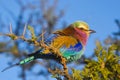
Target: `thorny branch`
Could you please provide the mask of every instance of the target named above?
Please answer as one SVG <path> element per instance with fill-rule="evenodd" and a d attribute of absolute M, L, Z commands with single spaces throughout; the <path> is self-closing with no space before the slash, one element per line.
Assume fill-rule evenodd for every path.
<path fill-rule="evenodd" d="M 60 50 L 58 50 L 52 46 L 46 45 L 44 42 L 44 33 L 46 32 L 44 32 L 38 37 L 42 37 L 42 41 L 38 42 L 40 41 L 37 41 L 37 39 L 32 37 L 34 37 L 34 35 L 31 35 L 32 38 L 30 39 L 26 39 L 24 36 L 24 35 L 26 31 L 27 25 L 25 25 L 22 35 L 23 36 L 18 36 L 13 33 L 12 31 L 12 27 L 10 24 L 10 33 L 6 34 L 5 35 L 10 37 L 12 40 L 16 40 L 20 39 L 25 41 L 26 42 L 27 42 L 36 46 L 38 46 L 51 52 L 55 58 L 53 59 L 55 60 L 61 64 L 62 64 L 63 68 L 63 75 L 67 80 L 71 80 L 69 75 L 68 70 L 66 63 L 66 59 L 62 57 L 61 53 L 58 51 Z M 55 71 L 48 70 L 52 73 Z M 47 57 L 48 59 L 50 58 L 48 57 Z"/>

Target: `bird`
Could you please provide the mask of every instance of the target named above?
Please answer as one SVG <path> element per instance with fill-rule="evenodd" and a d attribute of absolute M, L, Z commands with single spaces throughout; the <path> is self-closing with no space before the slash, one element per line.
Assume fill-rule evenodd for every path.
<path fill-rule="evenodd" d="M 89 29 L 89 25 L 86 22 L 82 21 L 77 21 L 71 24 L 67 27 L 64 29 L 53 32 L 53 34 L 51 34 L 51 36 L 46 39 L 45 43 L 50 46 L 52 46 L 58 50 L 59 50 L 59 51 L 62 56 L 63 57 L 68 61 L 66 62 L 70 62 L 80 59 L 83 54 L 85 50 L 85 47 L 87 43 L 89 37 L 91 33 L 96 33 L 96 31 Z M 28 63 L 39 58 L 43 58 L 42 57 L 47 59 L 48 58 L 55 58 L 55 56 L 51 53 L 50 52 L 45 50 L 46 49 L 41 49 L 37 51 L 35 51 L 35 52 L 28 55 L 30 57 L 26 58 L 18 63 L 6 68 L 2 70 L 2 72 L 14 66 L 18 65 L 22 65 L 26 63 Z"/>

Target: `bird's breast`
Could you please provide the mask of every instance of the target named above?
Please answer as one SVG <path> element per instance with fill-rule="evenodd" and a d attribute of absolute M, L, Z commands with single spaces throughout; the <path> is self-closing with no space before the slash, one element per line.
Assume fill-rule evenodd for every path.
<path fill-rule="evenodd" d="M 86 34 L 84 31 L 77 29 L 75 29 L 75 31 L 74 36 L 85 46 L 87 42 L 88 38 L 87 32 Z"/>

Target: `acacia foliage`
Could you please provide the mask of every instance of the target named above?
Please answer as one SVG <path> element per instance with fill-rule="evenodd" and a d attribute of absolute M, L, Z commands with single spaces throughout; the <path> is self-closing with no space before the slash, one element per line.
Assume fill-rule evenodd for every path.
<path fill-rule="evenodd" d="M 120 80 L 120 56 L 116 54 L 115 53 L 117 49 L 118 46 L 114 44 L 111 45 L 107 48 L 102 47 L 102 46 L 98 41 L 96 44 L 96 50 L 95 48 L 94 53 L 95 57 L 94 58 L 90 60 L 91 59 L 87 59 L 85 60 L 87 63 L 84 68 L 85 69 L 81 70 L 72 69 L 72 79 L 75 80 Z"/>

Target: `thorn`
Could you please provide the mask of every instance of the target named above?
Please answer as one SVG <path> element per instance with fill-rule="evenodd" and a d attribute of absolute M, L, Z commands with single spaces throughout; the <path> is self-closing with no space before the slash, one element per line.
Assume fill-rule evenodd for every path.
<path fill-rule="evenodd" d="M 45 32 L 41 31 L 43 32 L 37 37 L 40 38 L 42 37 L 42 42 L 44 40 L 43 37 L 46 32 L 44 31 Z"/>
<path fill-rule="evenodd" d="M 25 24 L 22 36 L 24 36 L 26 31 L 27 25 L 28 24 Z"/>
<path fill-rule="evenodd" d="M 10 22 L 10 33 L 12 34 L 13 33 L 12 30 L 12 24 Z"/>
<path fill-rule="evenodd" d="M 44 42 L 44 35 L 45 31 L 42 30 L 42 35 L 41 33 L 42 38 L 42 42 Z"/>

